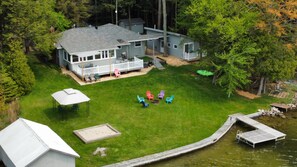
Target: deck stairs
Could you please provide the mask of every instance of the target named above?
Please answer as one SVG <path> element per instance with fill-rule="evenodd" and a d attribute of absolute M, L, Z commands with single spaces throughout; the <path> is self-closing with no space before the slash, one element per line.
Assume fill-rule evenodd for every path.
<path fill-rule="evenodd" d="M 153 60 L 153 62 L 154 66 L 160 70 L 164 70 L 165 69 L 161 63 L 160 62 L 158 58 L 154 57 Z"/>

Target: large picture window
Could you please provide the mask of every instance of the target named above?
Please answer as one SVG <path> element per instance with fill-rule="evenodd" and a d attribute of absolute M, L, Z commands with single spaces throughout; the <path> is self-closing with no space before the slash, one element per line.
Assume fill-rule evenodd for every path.
<path fill-rule="evenodd" d="M 79 61 L 79 57 L 76 55 L 72 55 L 72 62 L 78 62 Z"/>

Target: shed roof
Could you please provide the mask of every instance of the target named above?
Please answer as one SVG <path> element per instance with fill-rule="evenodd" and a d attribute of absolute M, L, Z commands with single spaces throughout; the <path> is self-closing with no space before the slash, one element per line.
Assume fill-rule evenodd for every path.
<path fill-rule="evenodd" d="M 72 28 L 63 32 L 62 36 L 56 45 L 57 48 L 63 47 L 68 53 L 73 54 L 83 52 L 96 51 L 108 49 L 116 49 L 122 45 L 130 45 L 129 41 L 130 42 L 137 41 L 143 41 L 148 40 L 152 37 L 148 35 L 141 35 L 135 32 L 131 31 L 119 26 L 110 23 L 101 26 L 91 27 Z"/>
<path fill-rule="evenodd" d="M 78 90 L 73 89 L 71 88 L 67 88 L 69 89 L 64 89 L 64 90 L 53 93 L 52 96 L 60 105 L 66 105 L 77 104 L 90 101 L 90 99 L 84 94 Z"/>
<path fill-rule="evenodd" d="M 131 18 L 131 24 L 144 24 L 145 23 L 143 19 L 139 18 Z M 120 24 L 121 22 L 126 26 L 130 25 L 129 24 L 129 19 L 120 19 L 119 22 Z"/>
<path fill-rule="evenodd" d="M 19 119 L 1 131 L 0 132 L 0 145 L 12 162 L 13 162 L 15 166 L 26 166 L 31 163 L 50 150 L 52 150 L 71 156 L 76 157 L 80 156 L 52 130 L 48 126 L 31 121 L 19 117 Z"/>

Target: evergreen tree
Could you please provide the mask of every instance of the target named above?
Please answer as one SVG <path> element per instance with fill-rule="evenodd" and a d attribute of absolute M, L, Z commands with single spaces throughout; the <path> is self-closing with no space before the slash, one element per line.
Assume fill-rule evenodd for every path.
<path fill-rule="evenodd" d="M 76 1 L 70 0 L 56 0 L 56 7 L 57 11 L 61 12 L 64 16 L 72 22 L 72 24 L 75 24 L 75 26 L 83 26 L 87 25 L 87 20 L 89 19 L 92 8 L 90 0 L 74 0 Z"/>
<path fill-rule="evenodd" d="M 1 68 L 0 71 L 0 103 L 2 103 L 4 104 L 4 102 L 7 103 L 12 101 L 16 98 L 20 96 L 20 94 L 18 86 L 15 81 L 11 78 L 4 68 Z M 1 104 L 0 105 L 1 107 Z"/>
<path fill-rule="evenodd" d="M 21 49 L 22 47 L 21 43 L 17 41 L 16 41 L 9 43 L 9 51 L 4 52 L 0 57 L 3 61 L 6 67 L 6 71 L 13 80 L 17 84 L 19 93 L 21 95 L 23 95 L 30 92 L 31 91 L 35 81 L 35 78 L 33 73 L 28 65 L 26 56 Z"/>

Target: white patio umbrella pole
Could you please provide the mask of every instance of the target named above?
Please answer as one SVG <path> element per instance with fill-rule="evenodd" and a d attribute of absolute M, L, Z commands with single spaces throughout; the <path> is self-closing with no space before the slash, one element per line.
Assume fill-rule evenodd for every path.
<path fill-rule="evenodd" d="M 110 76 L 112 76 L 111 67 L 111 60 L 110 55 L 108 50 L 109 63 L 110 69 Z"/>

